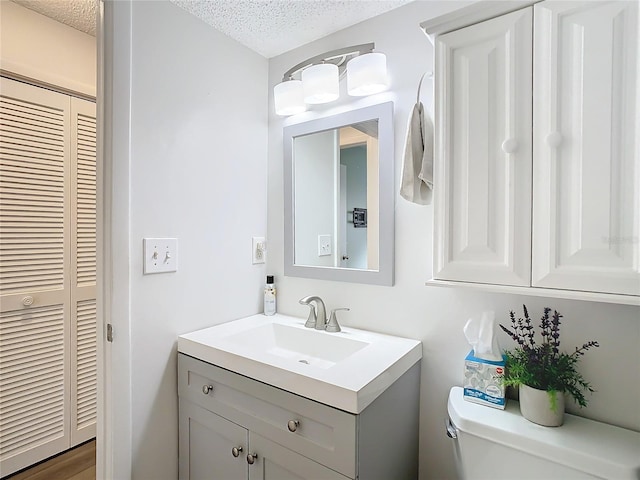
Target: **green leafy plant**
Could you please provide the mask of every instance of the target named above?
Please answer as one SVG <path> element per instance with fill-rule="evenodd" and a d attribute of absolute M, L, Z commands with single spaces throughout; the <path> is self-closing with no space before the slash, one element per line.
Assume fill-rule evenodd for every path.
<path fill-rule="evenodd" d="M 560 340 L 560 320 L 562 316 L 556 311 L 550 316 L 551 308 L 545 308 L 539 325 L 541 342 L 536 342 L 534 327 L 528 313 L 527 308 L 523 304 L 524 318 L 516 318 L 515 313 L 510 311 L 511 327 L 499 326 L 518 344 L 515 348 L 506 351 L 507 360 L 504 381 L 505 386 L 517 386 L 524 384 L 534 388 L 547 391 L 552 402 L 551 406 L 552 410 L 556 411 L 555 398 L 555 392 L 567 392 L 582 408 L 588 404 L 584 392 L 595 392 L 591 386 L 577 370 L 577 365 L 580 358 L 585 352 L 593 347 L 600 347 L 597 341 L 591 341 L 587 342 L 570 354 L 559 352 Z"/>

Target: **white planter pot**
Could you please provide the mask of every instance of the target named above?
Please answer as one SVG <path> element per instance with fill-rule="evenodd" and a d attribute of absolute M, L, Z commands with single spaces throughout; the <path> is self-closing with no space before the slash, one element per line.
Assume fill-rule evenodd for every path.
<path fill-rule="evenodd" d="M 519 390 L 520 411 L 524 418 L 534 423 L 545 426 L 559 426 L 563 424 L 565 408 L 564 396 L 564 392 L 555 392 L 555 401 L 556 409 L 552 411 L 552 403 L 550 393 L 546 391 L 533 388 L 526 385 L 520 385 Z"/>

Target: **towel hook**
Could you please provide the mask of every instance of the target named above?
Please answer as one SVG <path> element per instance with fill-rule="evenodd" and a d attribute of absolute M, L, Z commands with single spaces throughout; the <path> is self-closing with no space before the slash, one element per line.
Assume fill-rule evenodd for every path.
<path fill-rule="evenodd" d="M 423 81 L 425 78 L 430 79 L 434 78 L 433 77 L 433 71 L 425 71 L 421 77 L 418 88 L 417 93 L 417 103 L 421 102 L 420 101 L 420 93 Z"/>

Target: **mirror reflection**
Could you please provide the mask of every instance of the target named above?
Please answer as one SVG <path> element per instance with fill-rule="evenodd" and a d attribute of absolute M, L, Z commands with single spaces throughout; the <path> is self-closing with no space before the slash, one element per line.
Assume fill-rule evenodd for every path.
<path fill-rule="evenodd" d="M 377 271 L 379 267 L 378 194 L 379 163 L 378 150 L 378 118 L 341 127 L 299 136 L 293 139 L 294 201 L 294 264 L 306 266 L 336 267 Z"/>

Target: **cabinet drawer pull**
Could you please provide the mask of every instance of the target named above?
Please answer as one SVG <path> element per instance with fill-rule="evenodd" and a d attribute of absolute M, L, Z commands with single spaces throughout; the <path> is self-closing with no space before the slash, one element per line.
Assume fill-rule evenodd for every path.
<path fill-rule="evenodd" d="M 558 132 L 554 132 L 547 135 L 546 140 L 547 144 L 552 148 L 556 148 L 560 146 L 562 142 L 562 135 Z"/>
<path fill-rule="evenodd" d="M 518 146 L 518 142 L 515 138 L 510 138 L 505 140 L 502 144 L 502 149 L 505 153 L 509 154 L 513 153 L 517 150 Z"/>
<path fill-rule="evenodd" d="M 247 458 L 247 462 L 249 465 L 253 465 L 258 458 L 258 454 L 256 453 L 250 453 L 252 454 L 248 454 L 246 458 Z"/>
<path fill-rule="evenodd" d="M 232 449 L 232 453 L 233 457 L 239 457 L 240 453 L 243 451 L 243 447 L 241 446 L 237 447 L 233 447 Z"/>
<path fill-rule="evenodd" d="M 211 392 L 212 392 L 214 388 L 213 385 L 204 385 L 202 388 L 202 390 L 203 394 L 207 395 Z"/>
<path fill-rule="evenodd" d="M 23 306 L 27 307 L 33 305 L 34 301 L 34 299 L 33 297 L 28 295 L 22 298 L 22 302 Z"/>
<path fill-rule="evenodd" d="M 287 425 L 290 432 L 296 432 L 297 429 L 300 424 L 301 423 L 297 420 L 290 420 Z"/>

